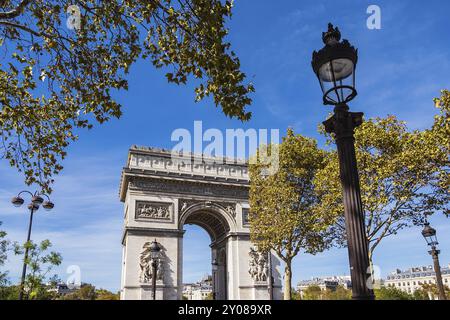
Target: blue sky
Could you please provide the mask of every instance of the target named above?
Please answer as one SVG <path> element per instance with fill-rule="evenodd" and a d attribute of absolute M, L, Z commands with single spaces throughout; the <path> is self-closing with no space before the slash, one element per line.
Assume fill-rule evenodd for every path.
<path fill-rule="evenodd" d="M 80 265 L 83 281 L 116 291 L 120 286 L 122 209 L 118 196 L 120 173 L 125 163 L 128 148 L 133 144 L 171 148 L 174 144 L 170 139 L 173 130 L 179 128 L 193 129 L 194 120 L 202 120 L 204 128 L 255 128 L 280 129 L 281 134 L 290 126 L 297 132 L 324 141 L 317 133 L 317 126 L 332 109 L 321 104 L 321 91 L 310 66 L 311 52 L 322 47 L 321 32 L 325 30 L 328 22 L 338 25 L 345 38 L 358 47 L 357 86 L 359 96 L 349 105 L 353 111 L 362 111 L 369 117 L 393 114 L 406 121 L 411 129 L 421 129 L 431 125 L 435 111 L 432 98 L 438 96 L 440 88 L 450 88 L 450 44 L 444 34 L 448 34 L 450 2 L 446 1 L 307 1 L 274 1 L 236 0 L 233 17 L 229 24 L 230 30 L 229 38 L 241 60 L 242 68 L 256 88 L 251 108 L 253 119 L 245 124 L 225 117 L 210 101 L 194 103 L 193 86 L 176 86 L 166 82 L 163 70 L 155 70 L 149 62 L 141 61 L 132 68 L 129 77 L 129 91 L 116 94 L 117 99 L 123 104 L 123 117 L 88 131 L 80 132 L 80 140 L 70 147 L 62 174 L 57 177 L 52 198 L 56 205 L 52 212 L 39 211 L 36 217 L 32 236 L 34 240 L 50 238 L 54 245 L 54 249 L 62 253 L 64 261 L 58 271 L 62 279 L 66 278 L 65 270 L 70 265 Z M 397 268 L 431 264 L 419 227 L 401 231 L 395 238 L 387 238 L 378 248 L 374 259 L 384 275 Z M 9 199 L 24 187 L 18 174 L 3 160 L 0 164 L 0 221 L 12 240 L 25 241 L 28 216 L 24 209 L 13 208 Z M 341 274 L 349 274 L 346 249 L 334 249 L 315 256 L 300 254 L 294 261 L 294 282 L 314 276 Z M 184 282 L 197 280 L 210 269 L 208 238 L 206 232 L 196 227 L 186 226 L 184 260 L 185 265 Z M 450 263 L 450 220 L 436 216 L 430 220 L 439 232 L 442 265 Z M 366 26 L 367 8 L 371 3 L 381 7 L 381 30 L 369 30 Z M 11 280 L 18 281 L 20 260 L 12 256 L 7 265 Z"/>

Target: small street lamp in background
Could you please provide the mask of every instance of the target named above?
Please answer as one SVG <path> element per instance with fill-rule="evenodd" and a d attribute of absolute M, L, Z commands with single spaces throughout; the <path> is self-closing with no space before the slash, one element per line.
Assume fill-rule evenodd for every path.
<path fill-rule="evenodd" d="M 370 300 L 374 299 L 373 291 L 369 289 L 367 284 L 369 263 L 368 252 L 368 245 L 366 237 L 364 215 L 361 198 L 354 143 L 354 129 L 362 124 L 363 112 L 350 112 L 347 103 L 353 99 L 357 94 L 355 87 L 355 70 L 358 58 L 356 49 L 346 40 L 340 41 L 341 37 L 340 31 L 330 23 L 327 32 L 322 33 L 322 39 L 325 45 L 321 50 L 313 52 L 312 61 L 312 68 L 318 79 L 323 93 L 323 104 L 334 106 L 334 115 L 323 123 L 327 133 L 334 133 L 339 160 L 341 185 L 343 189 L 344 209 L 352 285 L 353 299 Z"/>
<path fill-rule="evenodd" d="M 216 300 L 217 296 L 216 289 L 217 284 L 217 280 L 218 264 L 217 259 L 213 259 L 212 262 L 212 285 L 213 293 L 212 291 L 213 296 L 213 300 Z"/>
<path fill-rule="evenodd" d="M 152 264 L 152 284 L 153 294 L 152 296 L 153 300 L 156 300 L 156 281 L 158 265 L 160 257 L 160 254 L 161 248 L 159 244 L 155 239 L 152 243 L 150 249 L 150 253 L 152 261 L 151 266 Z"/>
<path fill-rule="evenodd" d="M 422 234 L 425 239 L 427 243 L 431 248 L 429 252 L 433 259 L 434 268 L 436 276 L 436 282 L 439 293 L 439 300 L 446 300 L 446 296 L 444 287 L 442 279 L 441 270 L 438 256 L 440 252 L 437 248 L 438 243 L 436 235 L 436 230 L 430 226 L 429 222 L 427 220 L 424 224 L 424 229 L 422 230 Z"/>
<path fill-rule="evenodd" d="M 26 275 L 27 263 L 29 247 L 28 245 L 30 241 L 31 235 L 32 225 L 34 212 L 39 209 L 41 204 L 44 209 L 49 210 L 53 209 L 54 205 L 50 200 L 49 196 L 45 194 L 35 192 L 34 194 L 28 191 L 22 191 L 15 197 L 11 201 L 14 206 L 19 207 L 24 204 L 24 200 L 21 196 L 22 193 L 28 193 L 31 197 L 31 201 L 28 205 L 28 209 L 30 210 L 30 215 L 27 239 L 25 247 L 24 259 L 20 285 L 19 292 L 19 300 L 23 300 L 24 288 L 25 279 Z M 42 196 L 46 197 L 47 199 L 45 202 Z"/>

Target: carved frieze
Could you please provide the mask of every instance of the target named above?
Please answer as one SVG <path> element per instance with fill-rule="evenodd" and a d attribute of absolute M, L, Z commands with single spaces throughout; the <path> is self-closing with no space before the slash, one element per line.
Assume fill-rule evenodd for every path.
<path fill-rule="evenodd" d="M 136 201 L 135 211 L 135 215 L 136 219 L 164 220 L 169 221 L 172 219 L 173 209 L 172 203 L 153 202 L 147 201 Z"/>
<path fill-rule="evenodd" d="M 130 181 L 129 188 L 157 192 L 180 194 L 190 194 L 203 196 L 226 197 L 231 198 L 248 199 L 248 187 L 242 186 L 221 185 L 187 181 L 177 180 L 171 180 L 137 177 L 133 177 Z"/>

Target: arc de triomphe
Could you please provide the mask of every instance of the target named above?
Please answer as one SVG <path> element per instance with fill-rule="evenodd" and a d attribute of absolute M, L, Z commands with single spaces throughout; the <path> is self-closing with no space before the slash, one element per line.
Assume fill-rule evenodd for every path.
<path fill-rule="evenodd" d="M 216 299 L 269 299 L 270 274 L 273 278 L 273 299 L 281 299 L 280 260 L 273 254 L 268 255 L 257 251 L 250 241 L 249 228 L 247 217 L 249 208 L 248 200 L 249 182 L 247 167 L 245 163 L 234 161 L 230 164 L 225 159 L 201 157 L 195 155 L 174 157 L 171 152 L 159 149 L 133 146 L 129 151 L 126 167 L 123 169 L 120 188 L 120 199 L 124 204 L 124 230 L 122 238 L 123 249 L 121 287 L 121 299 L 152 299 L 151 264 L 148 247 L 154 239 L 161 244 L 162 252 L 158 265 L 156 292 L 156 299 L 181 299 L 183 287 L 183 225 L 188 224 L 195 224 L 205 229 L 211 238 L 211 261 L 215 261 L 215 267 L 212 271 L 213 287 Z"/>

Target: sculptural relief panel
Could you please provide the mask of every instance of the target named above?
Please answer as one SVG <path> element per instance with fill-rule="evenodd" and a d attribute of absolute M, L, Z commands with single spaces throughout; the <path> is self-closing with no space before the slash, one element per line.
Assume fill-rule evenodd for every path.
<path fill-rule="evenodd" d="M 160 202 L 142 201 L 136 201 L 135 208 L 135 217 L 137 220 L 142 219 L 146 219 L 156 221 L 173 221 L 173 204 L 171 203 Z"/>
<path fill-rule="evenodd" d="M 250 248 L 249 257 L 249 267 L 248 271 L 252 279 L 256 282 L 263 282 L 267 281 L 268 274 L 269 268 L 268 261 L 268 257 L 267 253 L 260 252 L 254 248 Z"/>

